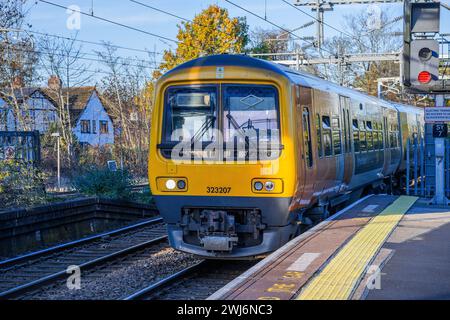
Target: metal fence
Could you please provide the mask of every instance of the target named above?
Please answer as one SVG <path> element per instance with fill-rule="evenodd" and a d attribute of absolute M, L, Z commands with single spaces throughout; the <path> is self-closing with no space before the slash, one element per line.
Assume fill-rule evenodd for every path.
<path fill-rule="evenodd" d="M 432 197 L 435 195 L 436 169 L 435 146 L 433 140 L 427 140 L 426 144 L 423 139 L 421 141 L 413 140 L 408 140 L 406 147 L 406 194 L 425 197 Z M 450 196 L 450 139 L 445 140 L 444 166 L 445 194 L 448 199 Z"/>
<path fill-rule="evenodd" d="M 40 138 L 39 131 L 0 131 L 0 160 L 9 160 L 28 161 L 36 163 L 39 163 L 41 158 L 40 155 Z"/>

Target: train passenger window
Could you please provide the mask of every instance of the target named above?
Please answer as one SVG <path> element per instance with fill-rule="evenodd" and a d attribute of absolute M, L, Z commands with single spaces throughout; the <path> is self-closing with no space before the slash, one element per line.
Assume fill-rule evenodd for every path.
<path fill-rule="evenodd" d="M 367 147 L 367 151 L 372 151 L 374 149 L 373 136 L 373 132 L 371 131 L 367 131 L 366 133 Z"/>
<path fill-rule="evenodd" d="M 359 144 L 359 135 L 358 124 L 358 120 L 356 119 L 354 119 L 352 120 L 353 134 L 354 152 L 358 152 L 360 151 Z"/>
<path fill-rule="evenodd" d="M 366 121 L 366 135 L 367 147 L 367 151 L 372 151 L 374 148 L 373 138 L 372 123 L 371 121 Z"/>
<path fill-rule="evenodd" d="M 312 167 L 313 164 L 312 153 L 311 133 L 309 115 L 309 111 L 307 107 L 303 107 L 302 120 L 303 132 L 304 150 L 305 160 L 308 167 Z"/>
<path fill-rule="evenodd" d="M 331 156 L 332 154 L 332 136 L 330 122 L 330 117 L 328 116 L 322 116 L 322 129 L 323 135 L 324 155 L 327 156 Z"/>
<path fill-rule="evenodd" d="M 374 131 L 374 148 L 377 149 L 382 149 L 382 133 L 380 131 L 376 131 L 375 133 Z"/>
<path fill-rule="evenodd" d="M 394 132 L 390 132 L 389 134 L 390 138 L 389 141 L 390 139 L 390 148 L 395 148 L 396 144 L 395 132 L 394 134 Z"/>
<path fill-rule="evenodd" d="M 341 134 L 339 118 L 332 118 L 332 142 L 335 156 L 336 155 L 338 155 L 342 153 L 341 148 Z"/>
<path fill-rule="evenodd" d="M 364 130 L 360 130 L 359 135 L 359 142 L 360 146 L 359 150 L 362 152 L 363 151 L 367 151 L 367 145 L 366 136 L 366 132 Z"/>
<path fill-rule="evenodd" d="M 350 121 L 349 112 L 350 111 L 346 110 L 346 121 L 345 119 L 347 126 L 347 135 L 346 140 L 347 138 L 347 144 L 348 144 L 346 152 L 351 152 L 351 138 L 350 125 Z"/>
<path fill-rule="evenodd" d="M 377 131 L 373 131 L 373 150 L 378 150 L 379 148 L 379 142 L 378 133 Z"/>
<path fill-rule="evenodd" d="M 320 120 L 320 115 L 318 114 L 316 114 L 316 123 L 317 141 L 318 155 L 320 159 L 323 156 L 322 143 L 321 125 Z"/>

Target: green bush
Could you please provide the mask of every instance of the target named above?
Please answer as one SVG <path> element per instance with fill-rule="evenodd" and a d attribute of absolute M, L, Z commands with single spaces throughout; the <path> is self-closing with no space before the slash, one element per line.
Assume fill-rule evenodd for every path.
<path fill-rule="evenodd" d="M 132 182 L 132 178 L 128 171 L 124 170 L 111 171 L 106 168 L 90 168 L 74 178 L 73 185 L 76 190 L 82 194 L 99 196 L 117 199 L 130 199 L 130 190 L 128 187 Z"/>
<path fill-rule="evenodd" d="M 30 163 L 11 160 L 2 160 L 0 163 L 0 208 L 13 207 L 20 207 L 33 205 L 43 203 L 47 200 L 44 183 L 44 176 L 41 171 Z"/>

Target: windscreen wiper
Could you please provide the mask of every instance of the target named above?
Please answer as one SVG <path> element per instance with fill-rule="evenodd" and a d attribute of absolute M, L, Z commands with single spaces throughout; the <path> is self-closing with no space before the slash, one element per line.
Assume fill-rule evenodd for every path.
<path fill-rule="evenodd" d="M 192 146 L 201 139 L 206 132 L 212 127 L 213 127 L 215 122 L 216 118 L 215 116 L 208 116 L 207 120 L 205 121 L 201 127 L 197 131 L 191 139 L 191 146 Z"/>
<path fill-rule="evenodd" d="M 247 150 L 248 150 L 249 146 L 249 143 L 248 138 L 245 134 L 245 132 L 239 125 L 233 116 L 229 113 L 226 116 L 228 120 L 229 120 L 232 125 L 239 133 L 244 139 Z"/>

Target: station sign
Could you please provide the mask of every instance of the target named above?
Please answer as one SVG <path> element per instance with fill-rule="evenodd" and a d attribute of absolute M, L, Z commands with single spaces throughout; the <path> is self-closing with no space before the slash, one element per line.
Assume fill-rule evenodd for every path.
<path fill-rule="evenodd" d="M 433 134 L 433 138 L 446 138 L 448 135 L 448 128 L 447 124 L 433 124 L 433 130 L 432 128 Z"/>
<path fill-rule="evenodd" d="M 450 122 L 450 107 L 425 107 L 425 122 L 428 123 L 443 123 Z"/>

